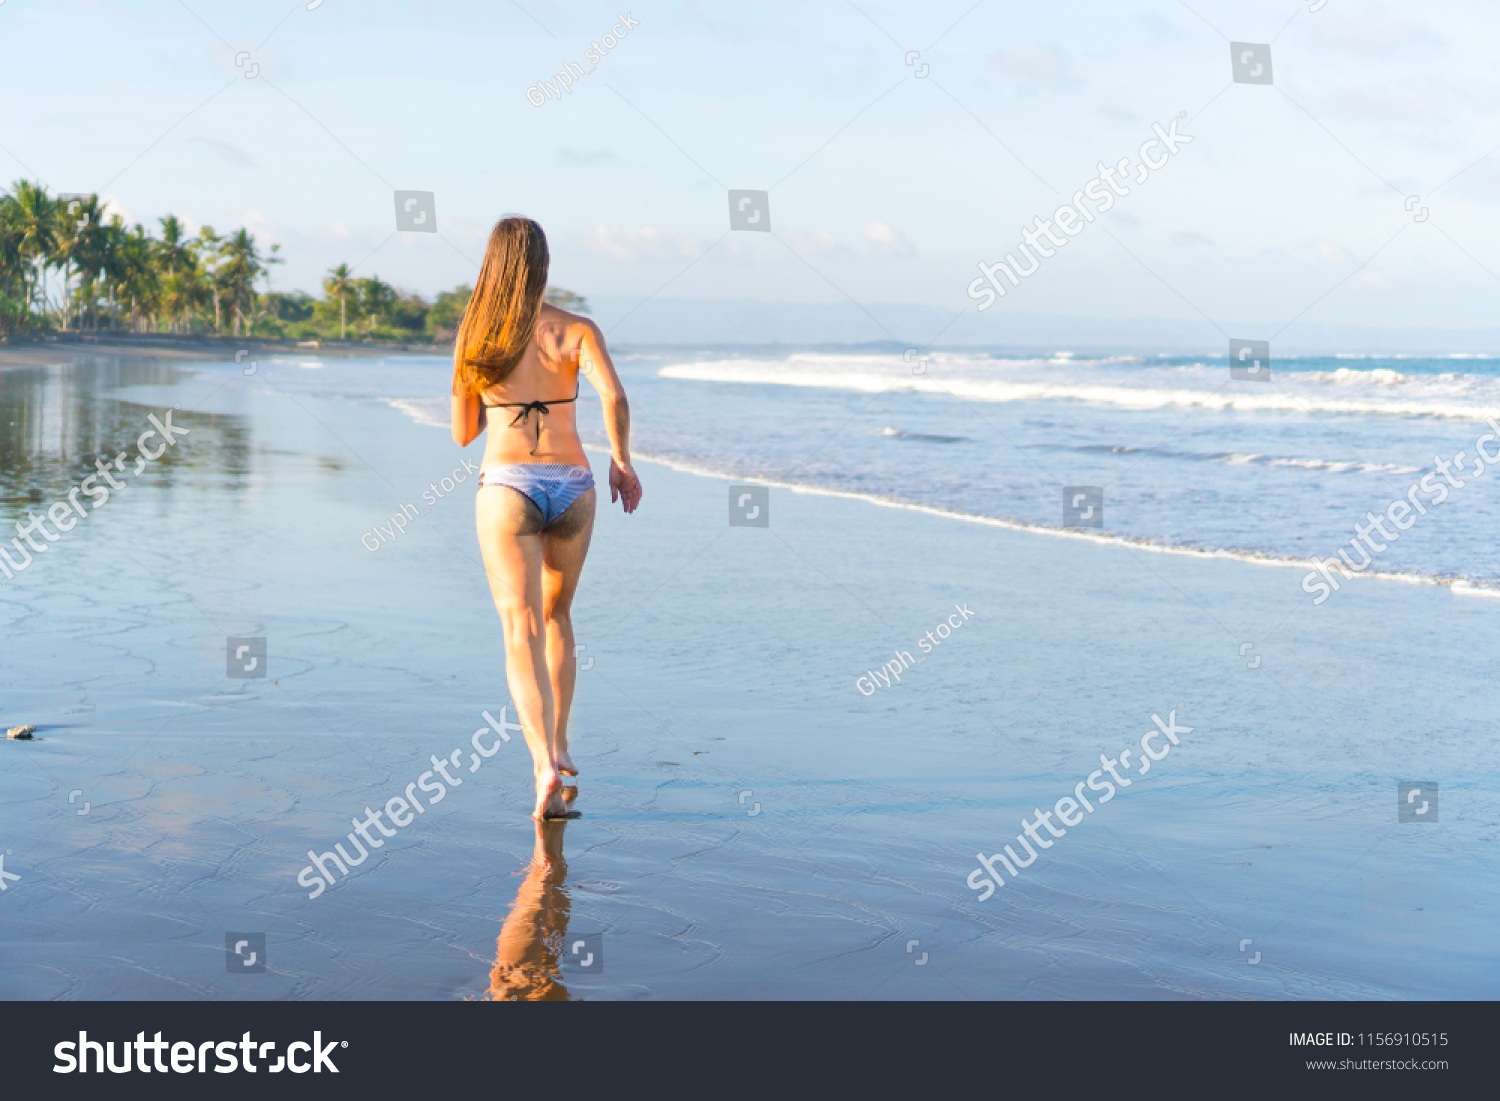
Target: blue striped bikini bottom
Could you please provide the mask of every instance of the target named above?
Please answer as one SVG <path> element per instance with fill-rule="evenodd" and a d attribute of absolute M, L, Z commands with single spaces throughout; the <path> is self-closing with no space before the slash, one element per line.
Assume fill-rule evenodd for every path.
<path fill-rule="evenodd" d="M 505 486 L 520 492 L 533 502 L 542 514 L 544 528 L 562 515 L 581 495 L 595 485 L 590 467 L 564 464 L 529 463 L 493 467 L 480 472 L 479 486 Z"/>

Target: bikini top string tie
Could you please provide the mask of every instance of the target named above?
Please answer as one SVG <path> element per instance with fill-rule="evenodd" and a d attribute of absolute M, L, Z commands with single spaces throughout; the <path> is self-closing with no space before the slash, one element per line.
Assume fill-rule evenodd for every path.
<path fill-rule="evenodd" d="M 528 403 L 499 403 L 491 408 L 515 408 L 520 410 L 510 423 L 510 428 L 530 423 L 530 415 L 534 410 L 538 415 L 535 425 L 535 435 L 533 447 L 528 454 L 534 455 L 539 445 L 541 427 L 541 416 L 550 412 L 549 405 L 571 403 L 577 401 L 578 393 L 575 389 L 575 397 L 568 399 L 556 399 L 547 402 L 535 401 Z"/>
<path fill-rule="evenodd" d="M 539 445 L 541 426 L 541 416 L 549 412 L 548 404 L 540 401 L 536 401 L 525 404 L 506 404 L 505 408 L 519 408 L 520 412 L 516 415 L 510 423 L 510 427 L 515 427 L 529 423 L 531 411 L 536 411 L 538 415 L 535 426 L 535 435 L 533 447 L 529 453 L 533 456 Z"/>

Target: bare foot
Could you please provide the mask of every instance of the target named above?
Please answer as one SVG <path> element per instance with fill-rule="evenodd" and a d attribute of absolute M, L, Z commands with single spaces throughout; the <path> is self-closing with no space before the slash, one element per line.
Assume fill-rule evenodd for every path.
<path fill-rule="evenodd" d="M 563 795 L 563 787 L 560 776 L 555 771 L 537 776 L 537 802 L 532 817 L 539 821 L 562 818 L 573 818 L 580 817 L 579 812 L 569 810 Z"/>
<path fill-rule="evenodd" d="M 556 769 L 562 775 L 576 778 L 579 774 L 566 748 L 560 748 L 556 755 Z"/>

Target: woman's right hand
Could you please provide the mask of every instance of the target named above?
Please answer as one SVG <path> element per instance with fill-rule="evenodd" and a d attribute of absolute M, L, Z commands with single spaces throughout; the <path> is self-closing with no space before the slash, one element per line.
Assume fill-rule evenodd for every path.
<path fill-rule="evenodd" d="M 629 514 L 637 508 L 642 497 L 643 490 L 639 479 L 628 460 L 619 462 L 612 458 L 608 477 L 611 494 L 611 504 L 620 499 L 625 513 Z"/>

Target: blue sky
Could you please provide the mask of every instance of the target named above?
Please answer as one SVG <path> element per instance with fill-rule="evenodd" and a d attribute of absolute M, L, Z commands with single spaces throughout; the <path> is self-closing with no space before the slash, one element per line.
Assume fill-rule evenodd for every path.
<path fill-rule="evenodd" d="M 318 6 L 253 0 L 8 0 L 0 6 L 0 179 L 38 178 L 57 191 L 99 191 L 133 222 L 175 212 L 193 225 L 248 226 L 287 254 L 275 285 L 313 290 L 325 269 L 341 261 L 425 294 L 472 279 L 489 225 L 506 211 L 536 216 L 553 242 L 553 281 L 588 295 L 808 302 L 856 300 L 973 310 L 965 291 L 978 261 L 1000 259 L 1031 220 L 1092 179 L 1098 161 L 1132 157 L 1152 127 L 1185 110 L 1193 143 L 1109 213 L 991 311 L 1135 317 L 1461 327 L 1493 326 L 1500 271 L 1500 153 L 1496 67 L 1500 12 L 1475 2 L 1426 7 L 1346 0 L 1216 0 L 1028 5 L 986 1 L 633 4 L 635 28 L 562 98 L 534 107 L 525 90 L 575 61 L 626 12 L 621 4 L 437 0 L 325 0 Z M 393 188 L 435 191 L 441 234 L 394 234 Z M 773 234 L 728 232 L 728 188 L 769 189 Z M 1228 41 L 1272 42 L 1275 85 L 1232 84 Z"/>

